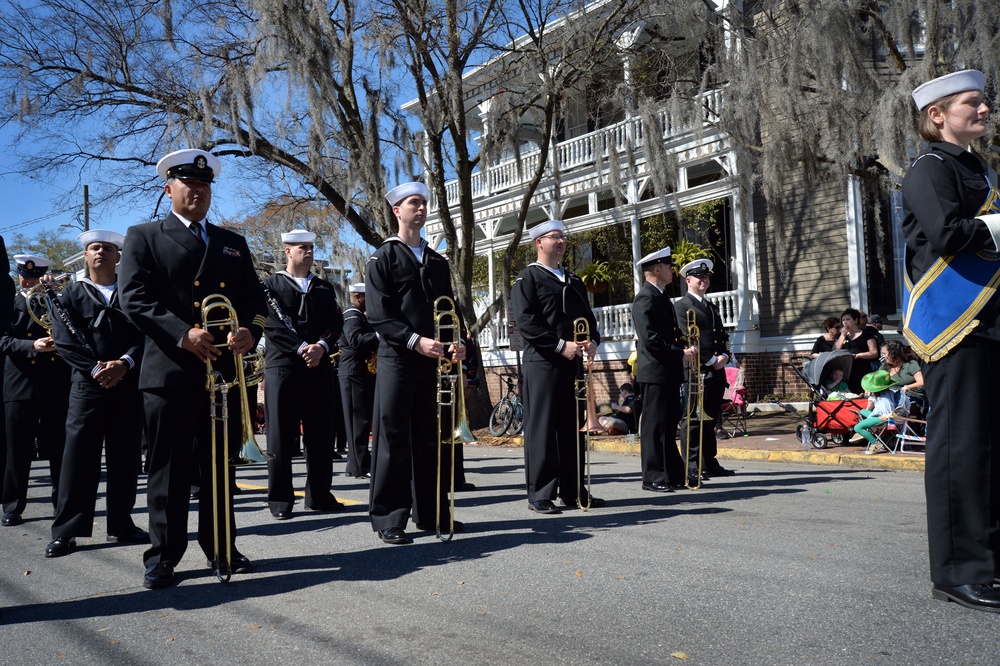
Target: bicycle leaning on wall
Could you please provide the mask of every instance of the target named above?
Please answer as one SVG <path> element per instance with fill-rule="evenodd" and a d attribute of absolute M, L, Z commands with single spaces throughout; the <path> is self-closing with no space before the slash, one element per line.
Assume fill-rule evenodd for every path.
<path fill-rule="evenodd" d="M 515 436 L 521 433 L 523 426 L 523 404 L 512 374 L 500 375 L 506 384 L 506 393 L 495 406 L 490 416 L 489 423 L 489 429 L 491 434 L 498 437 L 506 435 Z"/>

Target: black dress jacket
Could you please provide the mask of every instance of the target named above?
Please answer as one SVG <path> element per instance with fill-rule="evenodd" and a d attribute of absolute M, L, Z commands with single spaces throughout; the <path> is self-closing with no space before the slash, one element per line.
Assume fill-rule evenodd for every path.
<path fill-rule="evenodd" d="M 576 362 L 560 355 L 566 341 L 574 341 L 574 322 L 581 317 L 588 321 L 590 338 L 596 345 L 601 342 L 596 320 L 587 298 L 586 289 L 581 279 L 565 270 L 563 281 L 547 268 L 536 262 L 523 269 L 515 281 L 511 291 L 512 309 L 515 315 L 517 328 L 527 344 L 524 362 L 546 361 L 556 367 L 568 367 Z"/>
<path fill-rule="evenodd" d="M 0 351 L 5 355 L 3 399 L 7 402 L 25 400 L 34 400 L 46 397 L 51 390 L 58 390 L 64 393 L 69 389 L 70 368 L 57 352 L 34 353 L 33 347 L 35 340 L 48 336 L 46 330 L 35 322 L 28 313 L 25 295 L 20 292 L 15 295 L 10 327 L 0 339 Z"/>
<path fill-rule="evenodd" d="M 267 367 L 298 367 L 304 365 L 298 350 L 304 343 L 312 345 L 324 341 L 329 353 L 321 356 L 320 367 L 331 364 L 330 355 L 336 352 L 336 342 L 340 337 L 343 325 L 343 314 L 337 301 L 334 287 L 327 281 L 316 276 L 309 280 L 306 293 L 302 291 L 296 281 L 285 271 L 264 278 L 264 284 L 294 328 L 294 333 L 278 316 L 273 308 L 269 306 L 265 326 Z"/>
<path fill-rule="evenodd" d="M 137 387 L 145 337 L 128 319 L 121 310 L 117 288 L 112 294 L 110 303 L 106 302 L 102 293 L 87 279 L 69 285 L 60 293 L 59 297 L 78 335 L 73 334 L 59 316 L 53 314 L 53 337 L 57 348 L 62 356 L 71 367 L 73 381 L 93 382 L 93 372 L 98 361 L 114 361 L 128 355 L 134 364 L 126 373 L 121 382 L 123 386 Z"/>
<path fill-rule="evenodd" d="M 205 367 L 196 355 L 182 348 L 179 343 L 188 329 L 202 326 L 202 303 L 208 295 L 220 294 L 231 298 L 240 326 L 248 328 L 257 344 L 263 333 L 267 306 L 246 241 L 240 234 L 206 223 L 208 242 L 205 247 L 172 212 L 164 220 L 133 226 L 128 231 L 119 271 L 119 291 L 123 310 L 134 324 L 147 335 L 140 377 L 140 389 L 171 388 L 205 388 Z M 216 344 L 225 343 L 224 337 L 214 332 Z"/>
<path fill-rule="evenodd" d="M 370 374 L 368 370 L 368 362 L 373 354 L 378 350 L 378 336 L 364 313 L 357 308 L 351 307 L 344 311 L 343 333 L 340 342 L 341 355 L 339 367 L 339 375 L 344 376 Z"/>
<path fill-rule="evenodd" d="M 683 379 L 683 344 L 681 340 L 682 333 L 678 325 L 673 305 L 668 296 L 649 282 L 645 282 L 636 294 L 632 307 L 632 313 L 634 328 L 638 337 L 637 348 L 638 363 L 636 381 L 645 384 L 672 384 L 679 385 Z"/>

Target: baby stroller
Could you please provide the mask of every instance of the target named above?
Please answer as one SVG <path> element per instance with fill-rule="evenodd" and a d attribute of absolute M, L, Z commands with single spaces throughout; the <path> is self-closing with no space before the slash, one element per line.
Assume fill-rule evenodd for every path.
<path fill-rule="evenodd" d="M 824 449 L 829 441 L 841 446 L 859 421 L 858 411 L 867 407 L 867 399 L 863 398 L 847 400 L 828 400 L 828 391 L 822 382 L 835 369 L 842 369 L 844 377 L 850 376 L 853 359 L 851 352 L 843 350 L 821 353 L 814 359 L 804 356 L 797 356 L 790 359 L 789 364 L 796 373 L 810 388 L 809 412 L 797 429 L 796 433 L 802 443 L 818 449 Z M 786 411 L 797 413 L 789 406 L 781 405 Z"/>

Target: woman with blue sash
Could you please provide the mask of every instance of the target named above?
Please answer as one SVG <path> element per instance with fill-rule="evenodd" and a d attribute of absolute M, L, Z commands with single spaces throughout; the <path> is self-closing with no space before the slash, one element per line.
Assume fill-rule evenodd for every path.
<path fill-rule="evenodd" d="M 1000 210 L 986 165 L 969 147 L 985 134 L 990 110 L 984 96 L 985 74 L 975 70 L 964 70 L 934 79 L 916 88 L 911 95 L 920 113 L 919 134 L 928 144 L 903 180 L 906 285 L 908 292 L 904 308 L 904 336 L 920 359 L 930 408 L 925 479 L 932 597 L 979 610 L 1000 612 L 1000 588 L 993 584 L 1000 571 L 1000 432 L 992 418 L 996 410 L 992 387 L 1000 376 L 1000 300 L 996 293 L 1000 279 Z"/>

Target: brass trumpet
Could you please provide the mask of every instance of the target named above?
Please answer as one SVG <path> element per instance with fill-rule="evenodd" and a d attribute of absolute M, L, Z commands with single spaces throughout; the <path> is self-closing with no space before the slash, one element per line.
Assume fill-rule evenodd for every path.
<path fill-rule="evenodd" d="M 233 531 L 229 464 L 238 465 L 267 461 L 270 457 L 257 446 L 247 400 L 247 387 L 258 384 L 262 378 L 262 353 L 247 355 L 246 360 L 254 369 L 249 383 L 244 369 L 245 355 L 234 354 L 235 377 L 227 382 L 209 360 L 206 364 L 206 389 L 210 395 L 212 466 L 213 538 L 214 548 L 213 561 L 218 579 L 224 583 L 230 581 L 231 573 Z M 206 331 L 211 328 L 226 334 L 235 334 L 239 329 L 237 312 L 229 299 L 221 294 L 212 294 L 202 300 L 202 326 Z M 230 459 L 229 425 L 229 389 L 235 389 L 239 392 L 243 444 L 237 458 Z M 222 445 L 220 453 L 217 444 L 217 428 L 222 429 Z M 213 320 L 212 313 L 220 309 L 224 317 Z M 224 338 L 216 347 L 225 348 L 228 343 Z"/>
<path fill-rule="evenodd" d="M 581 447 L 577 443 L 577 481 L 578 489 L 576 501 L 578 507 L 584 511 L 589 510 L 591 503 L 591 469 L 589 452 L 591 447 L 589 416 L 590 412 L 589 403 L 591 394 L 589 364 L 589 359 L 584 359 L 582 377 L 575 380 L 575 391 L 578 403 L 577 413 L 579 422 L 580 408 L 584 409 L 583 426 L 578 429 L 584 431 L 583 461 L 581 461 Z M 589 322 L 584 316 L 574 320 L 573 342 L 587 348 L 591 340 Z M 585 463 L 585 481 L 579 471 L 583 463 Z M 586 489 L 586 503 L 583 502 L 584 485 Z"/>
<path fill-rule="evenodd" d="M 687 416 L 685 428 L 685 445 L 684 458 L 686 469 L 686 478 L 685 485 L 688 489 L 695 490 L 700 489 L 703 463 L 703 423 L 705 419 L 703 406 L 704 384 L 701 365 L 700 342 L 700 330 L 696 322 L 696 314 L 694 309 L 689 309 L 686 314 L 686 332 L 685 339 L 687 344 L 695 348 L 694 356 L 688 365 L 687 394 Z M 692 420 L 698 419 L 697 472 L 697 479 L 692 483 L 689 465 L 691 449 Z"/>
<path fill-rule="evenodd" d="M 461 362 L 450 359 L 444 353 L 438 360 L 437 401 L 438 405 L 437 420 L 438 439 L 437 460 L 435 529 L 437 538 L 443 542 L 450 541 L 454 535 L 455 481 L 454 446 L 475 439 L 468 427 L 465 411 L 464 390 L 461 379 Z M 460 322 L 454 301 L 450 297 L 440 296 L 434 302 L 435 340 L 445 345 L 458 343 L 460 339 Z M 441 521 L 442 450 L 446 444 L 450 447 L 449 525 L 447 532 L 442 532 Z M 450 412 L 448 430 L 443 430 L 445 408 Z M 453 367 L 457 371 L 452 374 Z"/>

